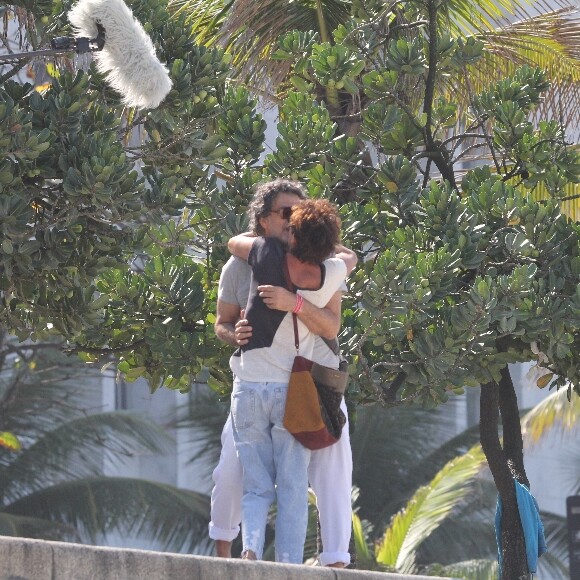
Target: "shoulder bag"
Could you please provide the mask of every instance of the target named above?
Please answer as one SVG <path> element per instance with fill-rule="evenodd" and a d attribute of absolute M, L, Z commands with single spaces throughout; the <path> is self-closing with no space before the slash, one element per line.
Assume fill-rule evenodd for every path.
<path fill-rule="evenodd" d="M 290 377 L 283 423 L 286 429 L 303 445 L 313 451 L 335 444 L 340 438 L 346 418 L 340 406 L 348 381 L 348 375 L 345 371 L 324 366 L 301 356 L 299 352 L 299 336 L 296 314 L 292 314 L 293 320 L 296 355 Z M 284 264 L 286 280 L 290 290 L 296 290 L 290 279 L 286 258 Z"/>

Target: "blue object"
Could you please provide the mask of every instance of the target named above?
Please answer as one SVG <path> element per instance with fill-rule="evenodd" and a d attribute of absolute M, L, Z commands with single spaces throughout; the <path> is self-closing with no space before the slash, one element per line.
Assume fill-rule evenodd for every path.
<path fill-rule="evenodd" d="M 514 479 L 518 509 L 524 535 L 528 568 L 530 573 L 537 573 L 537 565 L 539 557 L 547 551 L 543 525 L 540 518 L 538 505 L 528 488 Z M 498 494 L 495 519 L 495 526 L 496 538 L 498 549 L 499 576 L 501 579 L 502 559 L 501 524 L 502 512 L 502 501 Z"/>

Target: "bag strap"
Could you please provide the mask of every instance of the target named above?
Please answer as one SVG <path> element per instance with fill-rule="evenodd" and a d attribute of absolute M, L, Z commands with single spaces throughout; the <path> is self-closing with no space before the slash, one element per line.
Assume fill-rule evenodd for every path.
<path fill-rule="evenodd" d="M 294 333 L 296 353 L 298 357 L 299 354 L 299 337 L 297 323 L 297 318 L 296 314 L 292 313 L 293 319 Z"/>
<path fill-rule="evenodd" d="M 287 257 L 287 253 L 285 253 L 284 258 L 283 264 L 283 268 L 287 286 L 290 291 L 295 293 L 296 289 L 294 284 L 292 282 L 290 276 Z M 299 353 L 299 335 L 298 331 L 297 318 L 296 314 L 292 313 L 294 330 L 294 335 L 295 345 L 297 356 Z"/>
<path fill-rule="evenodd" d="M 329 340 L 324 337 L 320 337 L 326 344 L 328 347 L 335 355 L 340 356 L 340 347 L 339 342 L 337 337 L 334 338 Z"/>

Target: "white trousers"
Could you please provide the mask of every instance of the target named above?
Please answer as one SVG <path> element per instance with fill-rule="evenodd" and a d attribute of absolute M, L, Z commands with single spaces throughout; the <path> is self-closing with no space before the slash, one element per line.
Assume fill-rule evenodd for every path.
<path fill-rule="evenodd" d="M 312 452 L 308 470 L 309 482 L 316 496 L 319 514 L 323 551 L 320 555 L 320 561 L 323 566 L 337 562 L 350 563 L 349 545 L 351 534 L 352 517 L 351 506 L 352 470 L 352 456 L 347 418 L 340 440 L 335 444 L 323 449 Z M 214 486 L 211 496 L 211 521 L 209 525 L 209 537 L 215 540 L 233 541 L 240 531 L 242 487 L 242 467 L 235 450 L 231 418 L 227 418 L 221 437 L 222 448 L 219 462 L 213 473 Z M 340 407 L 347 416 L 346 406 L 343 399 Z"/>

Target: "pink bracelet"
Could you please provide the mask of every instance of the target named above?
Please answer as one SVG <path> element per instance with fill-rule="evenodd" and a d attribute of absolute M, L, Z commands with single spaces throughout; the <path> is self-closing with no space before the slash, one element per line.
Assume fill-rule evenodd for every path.
<path fill-rule="evenodd" d="M 303 306 L 304 300 L 301 294 L 296 294 L 296 301 L 294 309 L 292 311 L 293 314 L 298 314 L 301 310 Z"/>

